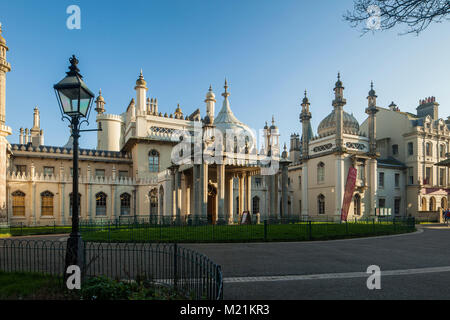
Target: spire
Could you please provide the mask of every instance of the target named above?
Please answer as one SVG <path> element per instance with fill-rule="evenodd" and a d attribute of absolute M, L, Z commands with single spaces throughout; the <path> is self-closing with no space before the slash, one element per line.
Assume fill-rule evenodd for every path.
<path fill-rule="evenodd" d="M 374 85 L 372 80 L 371 82 L 371 90 L 369 92 L 369 97 L 376 97 L 374 98 L 378 97 L 376 95 L 376 93 L 374 89 Z"/>
<path fill-rule="evenodd" d="M 337 80 L 338 78 L 338 80 L 335 85 L 335 90 L 336 88 L 340 88 L 344 89 L 342 81 L 341 82 L 340 72 L 338 72 Z"/>
<path fill-rule="evenodd" d="M 335 107 L 341 108 L 346 105 L 346 101 L 344 98 L 344 89 L 345 89 L 341 80 L 341 76 L 339 71 L 338 75 L 337 79 L 338 79 L 335 85 L 334 91 L 335 93 L 335 98 L 332 104 Z"/>
<path fill-rule="evenodd" d="M 140 70 L 140 74 L 139 77 L 136 82 L 136 88 L 138 88 L 138 87 L 147 89 L 147 83 L 144 78 L 143 73 L 142 67 Z"/>
<path fill-rule="evenodd" d="M 368 107 L 372 109 L 375 108 L 376 108 L 376 103 L 377 103 L 376 99 L 377 97 L 376 93 L 374 89 L 374 85 L 372 80 L 371 83 L 371 90 L 369 91 L 367 99 L 368 99 Z"/>
<path fill-rule="evenodd" d="M 228 93 L 228 87 L 229 89 L 227 80 L 225 77 L 225 83 L 224 87 L 225 91 L 222 95 L 226 100 L 230 95 L 229 91 Z"/>

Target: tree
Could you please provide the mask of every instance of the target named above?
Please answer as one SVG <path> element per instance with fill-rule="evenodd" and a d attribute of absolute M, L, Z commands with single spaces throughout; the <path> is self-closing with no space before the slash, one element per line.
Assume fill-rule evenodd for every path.
<path fill-rule="evenodd" d="M 347 11 L 344 15 L 344 19 L 351 24 L 352 27 L 357 27 L 362 24 L 362 34 L 379 29 L 384 30 L 391 29 L 398 25 L 406 25 L 407 29 L 402 34 L 407 34 L 414 33 L 417 35 L 428 27 L 433 22 L 441 22 L 445 20 L 449 20 L 450 8 L 450 0 L 354 0 L 354 7 L 352 11 Z"/>

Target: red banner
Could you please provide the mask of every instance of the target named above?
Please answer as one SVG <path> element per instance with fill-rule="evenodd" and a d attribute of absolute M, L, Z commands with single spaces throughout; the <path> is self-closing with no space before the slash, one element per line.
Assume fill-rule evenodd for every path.
<path fill-rule="evenodd" d="M 353 167 L 350 167 L 348 174 L 343 201 L 343 203 L 341 213 L 341 221 L 347 221 L 348 213 L 353 196 L 353 194 L 355 189 L 357 174 L 357 169 Z"/>

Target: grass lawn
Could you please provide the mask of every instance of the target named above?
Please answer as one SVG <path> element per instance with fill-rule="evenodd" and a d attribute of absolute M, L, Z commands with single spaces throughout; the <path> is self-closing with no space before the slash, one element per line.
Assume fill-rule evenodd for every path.
<path fill-rule="evenodd" d="M 2 237 L 2 234 L 8 234 L 11 236 L 19 236 L 38 235 L 57 234 L 61 234 L 70 233 L 71 229 L 71 226 L 61 226 L 63 227 L 55 226 L 46 226 L 44 227 L 13 227 L 7 228 L 0 230 L 0 237 Z"/>
<path fill-rule="evenodd" d="M 377 223 L 350 223 L 346 224 L 324 223 L 314 223 L 310 225 L 305 223 L 264 225 L 215 225 L 193 226 L 159 226 L 147 225 L 125 226 L 110 226 L 82 227 L 82 236 L 85 241 L 96 242 L 160 242 L 167 243 L 171 242 L 190 243 L 229 242 L 287 241 L 327 240 L 384 235 L 397 234 L 415 231 L 415 228 L 408 227 L 404 224 L 394 224 L 387 222 Z"/>
<path fill-rule="evenodd" d="M 9 299 L 14 300 L 43 300 L 54 299 L 58 300 L 63 299 L 70 299 L 70 295 L 62 289 L 62 281 L 56 277 L 34 273 L 22 273 L 18 272 L 8 273 L 0 271 L 0 299 L 5 300 Z"/>

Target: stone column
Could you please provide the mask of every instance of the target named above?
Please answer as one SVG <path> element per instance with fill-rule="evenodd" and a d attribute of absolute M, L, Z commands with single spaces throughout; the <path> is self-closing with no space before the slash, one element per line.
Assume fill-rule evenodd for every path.
<path fill-rule="evenodd" d="M 200 165 L 201 171 L 201 195 L 202 199 L 201 204 L 201 218 L 205 221 L 207 221 L 208 191 L 208 164 L 204 163 Z"/>
<path fill-rule="evenodd" d="M 239 177 L 239 201 L 237 205 L 238 205 L 238 219 L 240 222 L 241 215 L 243 211 L 244 201 L 244 174 L 240 174 Z"/>
<path fill-rule="evenodd" d="M 175 179 L 175 199 L 176 210 L 175 212 L 176 216 L 176 220 L 179 224 L 181 217 L 181 191 L 180 187 L 181 183 L 181 172 L 180 172 L 178 167 L 176 168 Z"/>
<path fill-rule="evenodd" d="M 176 170 L 174 166 L 172 167 L 171 168 L 171 213 L 172 219 L 175 219 L 176 217 L 176 210 L 177 206 L 176 197 Z"/>
<path fill-rule="evenodd" d="M 302 178 L 301 176 L 302 182 L 302 188 L 301 192 L 302 196 L 301 202 L 302 200 L 302 206 L 301 210 L 302 218 L 308 218 L 309 214 L 308 209 L 308 169 L 307 162 L 304 162 L 302 166 Z"/>
<path fill-rule="evenodd" d="M 274 210 L 274 216 L 278 219 L 280 218 L 280 214 L 279 209 L 280 209 L 279 202 L 279 176 L 278 172 L 273 176 L 274 184 L 274 191 L 273 196 L 274 204 L 273 202 Z"/>
<path fill-rule="evenodd" d="M 220 224 L 225 224 L 225 171 L 225 165 L 223 164 L 218 164 L 217 167 L 217 171 L 218 193 L 218 219 L 217 223 Z"/>
<path fill-rule="evenodd" d="M 370 159 L 369 161 L 368 159 L 369 171 L 369 202 L 370 200 L 368 216 L 375 216 L 375 210 L 377 202 L 377 191 L 378 185 L 377 187 L 378 182 L 377 171 L 377 160 L 375 159 Z"/>
<path fill-rule="evenodd" d="M 225 216 L 226 223 L 230 224 L 233 223 L 233 207 L 234 201 L 233 188 L 233 184 L 234 180 L 233 175 L 228 175 L 226 181 L 226 218 Z"/>
<path fill-rule="evenodd" d="M 338 154 L 336 157 L 336 177 L 335 200 L 335 211 L 334 215 L 335 215 L 334 219 L 337 221 L 340 221 L 343 201 L 344 192 L 345 188 L 344 185 L 345 181 L 344 166 L 344 160 L 342 155 Z"/>
<path fill-rule="evenodd" d="M 281 161 L 282 167 L 282 210 L 281 214 L 280 214 L 282 218 L 291 218 L 289 217 L 288 206 L 288 194 L 289 190 L 288 183 L 288 163 L 286 164 L 282 162 Z"/>
<path fill-rule="evenodd" d="M 200 220 L 201 212 L 201 204 L 200 206 L 201 200 L 201 194 L 200 173 L 200 165 L 194 164 L 193 169 L 193 180 L 192 178 L 193 184 L 193 215 L 194 223 L 196 224 Z"/>
<path fill-rule="evenodd" d="M 245 199 L 246 204 L 245 206 L 245 210 L 249 212 L 251 212 L 251 203 L 252 197 L 251 188 L 251 184 L 252 178 L 250 174 L 248 172 L 245 181 L 245 194 L 246 192 Z"/>

